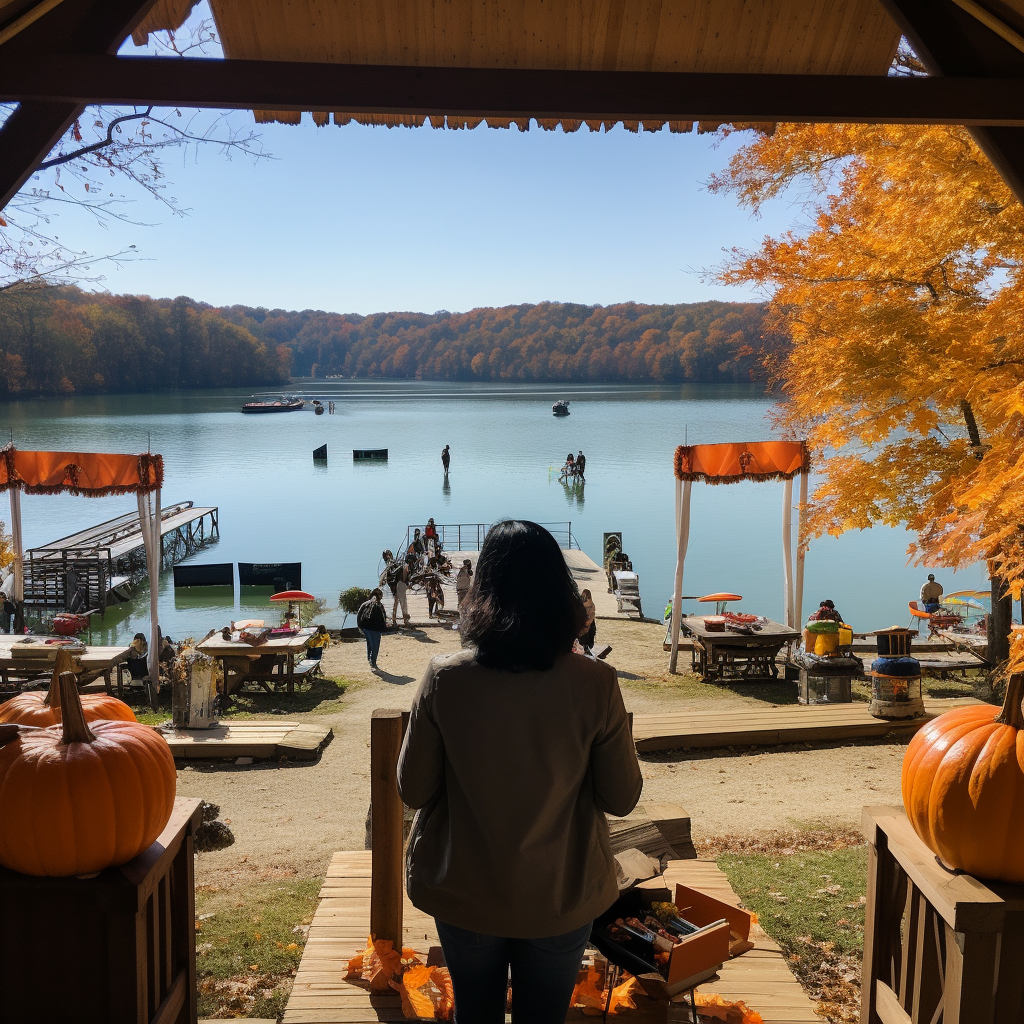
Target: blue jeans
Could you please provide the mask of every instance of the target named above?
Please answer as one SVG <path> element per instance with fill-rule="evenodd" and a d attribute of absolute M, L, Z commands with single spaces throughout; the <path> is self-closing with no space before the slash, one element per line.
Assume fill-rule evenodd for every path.
<path fill-rule="evenodd" d="M 368 659 L 370 664 L 375 667 L 381 643 L 382 633 L 374 630 L 364 629 L 362 631 L 366 641 Z"/>
<path fill-rule="evenodd" d="M 512 1017 L 514 1024 L 563 1024 L 592 927 L 590 923 L 569 933 L 541 939 L 509 939 L 471 932 L 437 920 L 436 925 L 453 985 L 455 1004 L 455 1024 L 503 1024 L 508 974 L 511 967 L 512 995 Z"/>

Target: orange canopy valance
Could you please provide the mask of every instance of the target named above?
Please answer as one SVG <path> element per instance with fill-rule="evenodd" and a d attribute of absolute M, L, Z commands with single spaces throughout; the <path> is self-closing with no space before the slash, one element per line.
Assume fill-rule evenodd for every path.
<path fill-rule="evenodd" d="M 712 484 L 732 483 L 747 480 L 759 481 L 792 479 L 796 475 L 809 472 L 809 454 L 804 441 L 765 441 L 763 442 L 704 444 L 677 447 L 675 454 L 675 476 L 682 481 L 702 481 Z"/>
<path fill-rule="evenodd" d="M 32 494 L 50 494 L 64 492 L 89 496 L 99 496 L 134 493 L 144 494 L 160 489 L 163 479 L 162 455 L 147 453 L 136 455 L 85 453 L 20 451 L 9 445 L 0 450 L 0 492 L 16 488 Z"/>

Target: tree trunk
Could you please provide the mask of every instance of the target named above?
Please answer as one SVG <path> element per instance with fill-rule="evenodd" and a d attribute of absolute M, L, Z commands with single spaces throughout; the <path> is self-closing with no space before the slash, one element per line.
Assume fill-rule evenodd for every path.
<path fill-rule="evenodd" d="M 1010 636 L 1012 617 L 1012 595 L 1009 591 L 1004 580 L 997 577 L 991 577 L 991 613 L 988 620 L 988 660 L 994 665 L 1006 660 L 1009 656 Z"/>

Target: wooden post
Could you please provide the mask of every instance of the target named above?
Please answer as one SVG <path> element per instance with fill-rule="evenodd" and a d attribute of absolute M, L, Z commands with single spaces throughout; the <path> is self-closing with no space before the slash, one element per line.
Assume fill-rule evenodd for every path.
<path fill-rule="evenodd" d="M 391 940 L 395 949 L 401 949 L 403 926 L 403 804 L 397 788 L 397 765 L 403 738 L 403 713 L 398 710 L 377 709 L 372 713 L 370 750 L 371 764 L 371 857 L 372 869 L 370 915 L 370 931 L 375 938 Z"/>
<path fill-rule="evenodd" d="M 1012 612 L 1012 596 L 1002 578 L 994 576 L 990 578 L 991 588 L 991 611 L 988 622 L 988 660 L 993 666 L 1009 658 L 1009 653 Z"/>

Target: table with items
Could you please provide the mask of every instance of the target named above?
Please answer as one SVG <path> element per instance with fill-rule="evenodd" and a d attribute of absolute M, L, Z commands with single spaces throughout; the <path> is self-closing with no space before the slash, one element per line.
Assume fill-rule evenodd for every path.
<path fill-rule="evenodd" d="M 716 682 L 770 680 L 778 678 L 777 656 L 784 646 L 800 639 L 799 631 L 761 616 L 727 615 L 694 615 L 682 617 L 681 624 L 682 632 L 692 640 L 692 670 L 708 681 Z"/>
<path fill-rule="evenodd" d="M 247 630 L 239 630 L 214 633 L 197 645 L 197 650 L 221 662 L 223 673 L 223 689 L 226 696 L 236 693 L 252 682 L 267 693 L 281 692 L 294 693 L 296 683 L 316 673 L 319 662 L 305 662 L 301 657 L 315 631 L 312 627 L 290 632 L 266 630 L 265 637 Z"/>

